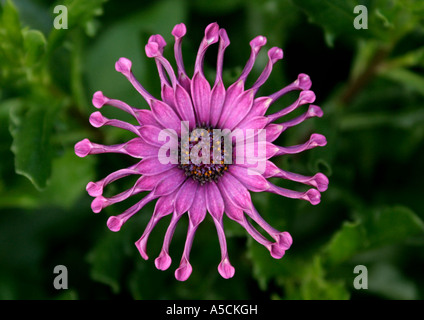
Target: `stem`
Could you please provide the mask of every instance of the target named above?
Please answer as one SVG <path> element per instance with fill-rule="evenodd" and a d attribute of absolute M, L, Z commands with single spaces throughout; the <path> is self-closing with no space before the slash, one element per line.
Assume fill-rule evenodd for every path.
<path fill-rule="evenodd" d="M 361 74 L 357 77 L 350 81 L 350 82 L 344 93 L 342 94 L 341 99 L 342 104 L 345 105 L 349 104 L 356 95 L 370 82 L 377 72 L 380 66 L 383 62 L 389 53 L 390 52 L 389 48 L 385 47 L 379 47 L 373 56 L 370 60 L 367 66 Z"/>

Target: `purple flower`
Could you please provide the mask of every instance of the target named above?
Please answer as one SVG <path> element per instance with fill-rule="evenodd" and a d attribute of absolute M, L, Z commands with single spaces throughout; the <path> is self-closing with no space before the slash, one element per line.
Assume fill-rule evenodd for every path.
<path fill-rule="evenodd" d="M 95 214 L 108 206 L 145 191 L 149 192 L 144 198 L 121 214 L 108 218 L 107 225 L 111 231 L 119 231 L 123 224 L 152 200 L 157 200 L 153 214 L 142 236 L 135 244 L 144 259 L 148 259 L 146 248 L 149 235 L 159 220 L 168 215 L 173 215 L 165 235 L 162 249 L 154 264 L 159 270 L 166 270 L 171 264 L 169 248 L 177 223 L 184 213 L 188 212 L 189 222 L 185 245 L 180 264 L 174 275 L 180 281 L 187 280 L 192 271 L 189 256 L 196 230 L 209 211 L 215 224 L 221 249 L 221 261 L 217 269 L 223 278 L 231 278 L 235 271 L 229 260 L 223 222 L 224 213 L 244 227 L 251 236 L 269 250 L 272 257 L 279 259 L 292 244 L 290 233 L 277 231 L 261 217 L 252 202 L 250 192 L 271 192 L 286 197 L 306 200 L 315 205 L 320 202 L 320 192 L 327 190 L 328 178 L 320 172 L 311 177 L 285 171 L 273 164 L 269 159 L 275 156 L 300 153 L 305 150 L 326 144 L 326 138 L 319 134 L 312 134 L 307 142 L 299 145 L 284 147 L 273 144 L 282 132 L 312 117 L 323 115 L 321 108 L 313 104 L 316 95 L 310 90 L 311 82 L 307 75 L 301 73 L 294 82 L 269 96 L 256 97 L 257 91 L 267 81 L 275 62 L 283 58 L 283 51 L 275 46 L 268 50 L 268 61 L 263 71 L 251 88 L 245 88 L 245 82 L 261 49 L 266 43 L 266 37 L 258 36 L 250 42 L 251 54 L 238 80 L 227 88 L 223 85 L 222 74 L 224 53 L 230 42 L 226 32 L 215 23 L 208 25 L 198 51 L 194 67 L 194 74 L 191 78 L 187 75 L 183 61 L 181 46 L 187 28 L 182 23 L 175 26 L 172 33 L 175 38 L 174 50 L 177 69 L 175 74 L 170 62 L 162 55 L 166 42 L 160 34 L 151 36 L 145 48 L 147 56 L 155 59 L 161 83 L 161 99 L 155 98 L 137 81 L 131 70 L 132 62 L 123 57 L 116 62 L 115 69 L 126 77 L 149 105 L 150 110 L 135 108 L 121 101 L 108 98 L 99 91 L 93 95 L 93 105 L 99 109 L 106 105 L 113 106 L 131 114 L 138 121 L 136 125 L 105 117 L 98 111 L 90 115 L 90 122 L 95 128 L 107 125 L 125 129 L 135 134 L 135 138 L 122 144 L 106 146 L 85 139 L 75 144 L 75 153 L 82 158 L 89 154 L 108 153 L 123 153 L 142 160 L 130 167 L 113 172 L 100 181 L 87 183 L 87 191 L 94 199 L 91 206 Z M 219 42 L 215 81 L 212 86 L 206 78 L 203 69 L 203 62 L 208 46 Z M 133 187 L 109 198 L 103 196 L 104 187 L 112 182 L 130 175 L 140 176 Z M 298 99 L 292 104 L 275 113 L 266 115 L 269 106 L 290 91 L 300 91 Z M 273 184 L 266 179 L 277 177 L 313 186 L 307 192 L 292 191 Z M 281 123 L 273 123 L 301 106 L 310 104 L 307 111 L 302 115 Z M 257 223 L 270 237 L 265 237 L 250 223 L 249 218 Z"/>

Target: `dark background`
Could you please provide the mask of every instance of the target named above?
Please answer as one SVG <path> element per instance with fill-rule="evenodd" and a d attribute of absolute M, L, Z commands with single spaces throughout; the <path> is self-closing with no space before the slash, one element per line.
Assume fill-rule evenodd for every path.
<path fill-rule="evenodd" d="M 424 295 L 424 223 L 423 187 L 424 169 L 424 5 L 422 1 L 287 0 L 135 1 L 72 0 L 68 1 L 14 0 L 0 3 L 0 299 L 422 299 Z M 134 163 L 134 159 L 120 155 L 98 155 L 80 159 L 73 153 L 74 144 L 85 138 L 105 145 L 126 142 L 132 135 L 110 127 L 93 129 L 88 122 L 89 115 L 96 110 L 90 102 L 96 90 L 140 108 L 146 108 L 146 104 L 123 76 L 115 71 L 114 64 L 122 56 L 132 59 L 135 76 L 154 95 L 159 96 L 160 88 L 155 63 L 145 56 L 144 47 L 150 34 L 162 34 L 168 44 L 164 53 L 174 65 L 172 27 L 184 21 L 188 31 L 183 41 L 183 55 L 189 75 L 193 70 L 195 56 L 206 26 L 214 21 L 227 30 L 231 43 L 225 54 L 224 80 L 227 87 L 238 77 L 250 53 L 249 41 L 259 34 L 267 37 L 266 50 L 276 45 L 284 50 L 284 59 L 276 64 L 270 78 L 258 94 L 267 96 L 294 81 L 300 72 L 310 75 L 317 98 L 316 103 L 325 111 L 322 119 L 312 119 L 284 133 L 276 142 L 280 145 L 302 144 L 314 132 L 325 134 L 328 146 L 289 157 L 281 157 L 274 162 L 283 169 L 307 175 L 323 172 L 331 181 L 319 205 L 263 193 L 252 194 L 255 205 L 266 220 L 277 229 L 290 232 L 295 242 L 280 261 L 272 259 L 267 250 L 248 237 L 244 230 L 229 219 L 224 219 L 231 262 L 237 270 L 231 280 L 222 279 L 216 269 L 220 259 L 218 241 L 212 219 L 208 216 L 197 231 L 191 255 L 193 273 L 187 282 L 178 282 L 173 275 L 184 244 L 187 222 L 186 216 L 179 224 L 171 246 L 172 265 L 165 273 L 155 269 L 154 259 L 159 253 L 169 218 L 160 222 L 149 240 L 150 260 L 144 261 L 133 244 L 141 235 L 153 210 L 152 203 L 142 210 L 116 234 L 106 228 L 107 218 L 122 212 L 139 198 L 109 207 L 97 215 L 90 211 L 90 198 L 85 191 L 86 184 Z M 62 3 L 68 7 L 68 30 L 53 29 L 54 6 Z M 56 290 L 53 286 L 55 265 L 67 266 L 69 290 Z M 368 29 L 354 29 L 354 7 L 360 4 L 368 8 Z M 356 290 L 353 285 L 356 265 L 365 265 L 368 271 L 368 289 Z M 215 45 L 208 53 L 205 60 L 206 76 L 214 76 L 217 50 Z M 107 194 L 113 195 L 129 187 L 134 181 L 125 179 L 112 185 Z M 259 56 L 250 80 L 259 75 L 267 60 L 265 49 Z M 276 179 L 272 182 L 284 187 L 305 191 L 304 186 Z M 275 112 L 297 98 L 289 94 L 273 106 Z M 124 114 L 107 109 L 105 116 L 128 120 Z"/>

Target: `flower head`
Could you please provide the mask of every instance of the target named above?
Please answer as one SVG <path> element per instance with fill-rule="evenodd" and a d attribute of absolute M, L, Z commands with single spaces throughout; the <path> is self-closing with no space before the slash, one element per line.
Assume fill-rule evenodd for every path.
<path fill-rule="evenodd" d="M 187 280 L 192 271 L 189 256 L 196 230 L 208 212 L 215 223 L 221 250 L 221 260 L 218 266 L 219 273 L 225 278 L 231 278 L 235 271 L 229 260 L 223 222 L 224 215 L 237 222 L 257 241 L 270 251 L 272 257 L 279 259 L 292 244 L 290 233 L 277 231 L 262 218 L 252 203 L 250 192 L 270 192 L 286 197 L 305 200 L 316 206 L 320 201 L 320 192 L 327 190 L 328 178 L 320 172 L 310 177 L 282 170 L 270 161 L 271 157 L 298 153 L 327 143 L 325 137 L 319 134 L 312 134 L 307 142 L 299 145 L 284 147 L 273 144 L 282 132 L 312 117 L 322 117 L 322 110 L 314 104 L 315 94 L 310 90 L 311 82 L 307 75 L 301 73 L 294 82 L 269 96 L 256 97 L 258 90 L 267 80 L 275 63 L 284 57 L 281 48 L 274 47 L 268 50 L 268 61 L 262 73 L 250 88 L 245 87 L 246 80 L 262 47 L 266 45 L 266 37 L 258 36 L 250 42 L 251 54 L 239 78 L 228 87 L 224 86 L 222 76 L 224 53 L 230 42 L 226 32 L 215 23 L 207 26 L 196 57 L 193 76 L 189 77 L 184 66 L 181 47 L 186 28 L 182 23 L 174 27 L 172 34 L 175 38 L 174 52 L 177 68 L 176 73 L 170 63 L 162 54 L 166 43 L 161 35 L 152 35 L 145 47 L 146 55 L 155 59 L 161 83 L 161 99 L 152 96 L 136 79 L 131 70 L 132 64 L 130 60 L 121 57 L 115 64 L 116 70 L 125 76 L 148 104 L 149 109 L 138 109 L 118 100 L 108 98 L 99 91 L 93 95 L 93 105 L 99 109 L 106 105 L 121 109 L 132 115 L 137 121 L 136 125 L 114 119 L 107 119 L 98 110 L 90 116 L 90 122 L 95 128 L 107 125 L 121 128 L 133 132 L 136 137 L 125 143 L 106 146 L 85 139 L 75 144 L 75 153 L 82 158 L 89 154 L 108 153 L 122 153 L 141 160 L 134 165 L 114 172 L 97 182 L 89 182 L 86 190 L 94 198 L 91 207 L 96 214 L 106 207 L 142 192 L 148 192 L 147 196 L 119 215 L 110 217 L 107 222 L 108 229 L 118 232 L 124 223 L 151 201 L 156 200 L 155 209 L 141 237 L 135 244 L 143 258 L 148 260 L 147 241 L 154 227 L 163 217 L 171 215 L 171 220 L 165 235 L 162 249 L 155 261 L 156 268 L 166 270 L 171 264 L 169 248 L 178 221 L 187 212 L 189 220 L 186 241 L 180 264 L 174 274 L 179 281 Z M 218 42 L 218 49 L 215 81 L 212 86 L 204 75 L 203 62 L 207 49 Z M 130 175 L 140 176 L 131 188 L 112 197 L 103 197 L 103 190 L 109 183 Z M 295 102 L 275 113 L 267 114 L 268 108 L 282 96 L 291 91 L 299 91 L 299 97 Z M 312 186 L 308 191 L 302 192 L 285 189 L 268 181 L 273 176 Z M 304 114 L 284 122 L 274 122 L 307 103 L 309 108 Z M 259 225 L 270 237 L 265 237 L 250 223 L 250 219 Z"/>

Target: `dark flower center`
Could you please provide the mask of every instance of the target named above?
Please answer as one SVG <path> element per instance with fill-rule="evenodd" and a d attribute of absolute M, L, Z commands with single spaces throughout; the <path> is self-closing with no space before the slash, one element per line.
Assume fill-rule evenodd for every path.
<path fill-rule="evenodd" d="M 215 130 L 210 127 L 198 127 L 191 131 L 189 135 L 180 139 L 178 147 L 178 167 L 185 171 L 185 175 L 201 183 L 202 185 L 207 182 L 216 181 L 228 170 L 228 166 L 231 162 L 231 152 L 227 154 L 224 143 L 224 138 L 220 134 L 220 130 Z"/>

